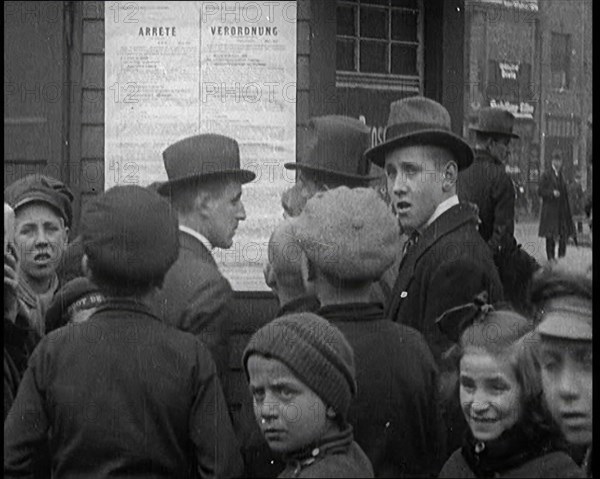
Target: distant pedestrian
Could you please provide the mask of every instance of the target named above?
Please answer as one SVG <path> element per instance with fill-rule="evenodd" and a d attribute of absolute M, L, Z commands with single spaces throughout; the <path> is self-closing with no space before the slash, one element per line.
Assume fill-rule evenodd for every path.
<path fill-rule="evenodd" d="M 575 231 L 570 206 L 567 186 L 563 177 L 562 170 L 563 162 L 561 150 L 556 150 L 552 152 L 551 167 L 542 174 L 539 185 L 538 192 L 543 201 L 539 229 L 539 236 L 546 239 L 546 252 L 548 261 L 556 258 L 556 240 L 558 237 L 558 257 L 564 257 L 566 253 L 567 241 L 569 237 L 574 237 Z"/>
<path fill-rule="evenodd" d="M 580 469 L 563 449 L 558 431 L 542 398 L 542 382 L 534 354 L 533 322 L 516 313 L 502 309 L 494 310 L 486 301 L 486 295 L 479 295 L 474 302 L 448 311 L 437 321 L 442 330 L 457 340 L 457 356 L 459 363 L 459 386 L 461 407 L 469 428 L 462 446 L 454 452 L 441 471 L 439 477 L 467 478 L 506 477 L 583 477 Z"/>
<path fill-rule="evenodd" d="M 354 441 L 352 428 L 347 421 L 347 413 L 356 392 L 354 353 L 341 331 L 326 320 L 312 313 L 298 313 L 280 317 L 262 327 L 251 338 L 243 353 L 242 364 L 248 378 L 250 391 L 253 397 L 256 418 L 264 435 L 272 450 L 282 455 L 287 466 L 278 477 L 340 477 L 365 478 L 374 477 L 370 461 L 358 444 Z"/>

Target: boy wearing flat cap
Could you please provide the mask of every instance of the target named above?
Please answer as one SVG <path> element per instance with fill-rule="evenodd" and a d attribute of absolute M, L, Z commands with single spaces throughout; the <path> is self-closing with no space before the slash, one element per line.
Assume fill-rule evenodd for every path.
<path fill-rule="evenodd" d="M 44 175 L 29 175 L 10 184 L 4 191 L 5 201 L 15 210 L 15 245 L 19 259 L 20 278 L 18 292 L 19 299 L 31 320 L 36 333 L 41 336 L 45 333 L 44 318 L 49 305 L 60 284 L 56 271 L 67 244 L 69 230 L 72 220 L 72 206 L 73 196 L 71 192 L 62 182 Z"/>
<path fill-rule="evenodd" d="M 81 230 L 85 252 L 82 268 L 107 298 L 87 321 L 62 327 L 44 337 L 33 354 L 14 403 L 5 422 L 4 473 L 11 477 L 30 474 L 31 463 L 37 449 L 48 441 L 53 452 L 52 477 L 231 477 L 240 475 L 243 467 L 214 364 L 209 351 L 197 338 L 166 325 L 152 312 L 153 299 L 168 270 L 177 258 L 179 247 L 177 221 L 168 203 L 154 192 L 137 186 L 117 186 L 96 197 L 82 216 Z"/>
<path fill-rule="evenodd" d="M 411 327 L 392 322 L 384 316 L 383 304 L 371 301 L 370 289 L 400 253 L 399 225 L 386 203 L 374 189 L 341 187 L 312 196 L 296 222 L 294 235 L 303 251 L 303 269 L 306 283 L 314 288 L 321 305 L 317 313 L 340 329 L 354 350 L 358 391 L 348 413 L 348 420 L 354 429 L 356 439 L 371 461 L 376 477 L 435 476 L 439 470 L 445 447 L 437 385 L 438 377 L 436 364 L 421 333 Z"/>
<path fill-rule="evenodd" d="M 471 205 L 460 203 L 456 191 L 457 172 L 471 166 L 474 153 L 465 141 L 451 132 L 450 114 L 442 105 L 428 98 L 416 96 L 396 101 L 391 104 L 386 133 L 386 141 L 366 151 L 366 157 L 385 170 L 389 197 L 402 230 L 410 234 L 392 292 L 391 298 L 386 307 L 386 315 L 395 321 L 415 328 L 424 335 L 442 372 L 442 378 L 455 369 L 449 364 L 443 364 L 442 357 L 451 344 L 435 326 L 435 319 L 449 308 L 469 302 L 476 294 L 486 290 L 492 303 L 503 299 L 502 286 L 489 248 L 477 230 L 478 218 Z M 460 446 L 462 431 L 449 431 L 448 451 L 452 451 Z M 458 406 L 458 397 L 447 398 L 454 405 Z M 456 412 L 459 420 L 464 422 L 458 408 Z"/>
<path fill-rule="evenodd" d="M 593 363 L 592 359 L 593 343 L 592 279 L 591 266 L 585 271 L 575 269 L 562 260 L 546 264 L 534 277 L 531 293 L 533 302 L 538 309 L 538 317 L 539 323 L 536 330 L 540 340 L 537 349 L 541 370 L 544 395 L 554 419 L 560 428 L 566 440 L 573 446 L 586 449 L 583 459 L 582 466 L 587 476 L 592 478 L 593 386 Z"/>
<path fill-rule="evenodd" d="M 298 313 L 280 317 L 262 327 L 251 338 L 243 353 L 242 362 L 253 398 L 255 415 L 264 436 L 272 450 L 282 456 L 287 466 L 278 477 L 366 477 L 374 477 L 370 461 L 357 443 L 353 439 L 352 427 L 347 422 L 348 409 L 357 392 L 353 351 L 341 331 L 326 320 L 312 313 Z"/>

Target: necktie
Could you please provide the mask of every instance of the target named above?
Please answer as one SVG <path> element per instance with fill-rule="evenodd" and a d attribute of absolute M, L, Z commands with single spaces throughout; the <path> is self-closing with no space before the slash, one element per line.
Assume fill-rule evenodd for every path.
<path fill-rule="evenodd" d="M 419 236 L 418 232 L 414 231 L 415 232 L 411 233 L 408 239 L 404 245 L 403 248 L 403 257 L 407 255 L 414 247 L 418 242 Z"/>

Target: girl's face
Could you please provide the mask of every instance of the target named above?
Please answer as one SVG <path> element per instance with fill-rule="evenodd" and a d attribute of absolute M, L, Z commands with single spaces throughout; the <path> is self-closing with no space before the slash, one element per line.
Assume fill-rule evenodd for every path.
<path fill-rule="evenodd" d="M 273 358 L 266 358 L 256 354 L 249 357 L 247 364 L 250 387 L 253 398 L 255 414 L 262 432 L 271 449 L 279 453 L 290 453 L 316 442 L 332 427 L 332 423 L 327 414 L 325 405 L 318 395 L 295 376 L 293 372 L 280 361 Z"/>
<path fill-rule="evenodd" d="M 493 356 L 481 348 L 469 347 L 465 351 L 460 362 L 460 399 L 463 412 L 469 426 L 475 438 L 481 441 L 488 441 L 496 439 L 504 432 L 516 424 L 522 415 L 522 389 L 508 360 L 500 357 Z"/>

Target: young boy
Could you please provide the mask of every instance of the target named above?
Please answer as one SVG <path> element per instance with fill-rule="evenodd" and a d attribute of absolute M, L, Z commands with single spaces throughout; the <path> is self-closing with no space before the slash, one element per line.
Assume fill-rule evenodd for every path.
<path fill-rule="evenodd" d="M 243 467 L 213 360 L 208 349 L 195 337 L 164 324 L 154 312 L 153 305 L 166 273 L 177 258 L 179 250 L 177 223 L 169 204 L 152 191 L 138 186 L 117 186 L 96 197 L 84 213 L 81 224 L 84 249 L 83 268 L 87 277 L 97 285 L 106 299 L 86 321 L 59 328 L 43 338 L 31 357 L 14 402 L 4 423 L 4 472 L 7 477 L 30 477 L 33 461 L 40 447 L 48 443 L 53 453 L 51 477 L 135 477 L 144 478 L 225 477 L 240 476 Z"/>
<path fill-rule="evenodd" d="M 584 272 L 574 270 L 560 260 L 556 263 L 548 263 L 534 278 L 532 289 L 532 301 L 538 308 L 540 322 L 537 328 L 540 340 L 538 351 L 541 368 L 544 393 L 549 409 L 567 441 L 577 448 L 583 448 L 587 451 L 584 455 L 582 466 L 586 474 L 591 478 L 592 472 L 591 456 L 593 423 L 593 377 L 592 344 L 593 340 L 592 287 L 591 268 Z"/>
<path fill-rule="evenodd" d="M 266 440 L 273 451 L 283 455 L 287 467 L 278 477 L 374 477 L 370 461 L 353 439 L 352 427 L 346 422 L 346 415 L 352 399 L 356 393 L 355 372 L 353 351 L 341 332 L 327 321 L 312 313 L 298 313 L 280 317 L 264 326 L 253 335 L 243 354 L 242 363 L 248 378 L 257 420 Z"/>
<path fill-rule="evenodd" d="M 399 252 L 399 226 L 389 207 L 374 189 L 339 187 L 312 197 L 296 221 L 295 236 L 302 250 L 304 277 L 307 287 L 313 288 L 322 307 L 316 313 L 340 329 L 354 351 L 357 376 L 358 393 L 349 410 L 348 420 L 353 427 L 356 441 L 370 458 L 376 477 L 436 476 L 444 458 L 444 435 L 438 390 L 438 372 L 432 355 L 421 333 L 411 327 L 392 322 L 384 313 L 383 304 L 371 301 L 370 290 L 394 261 Z"/>

